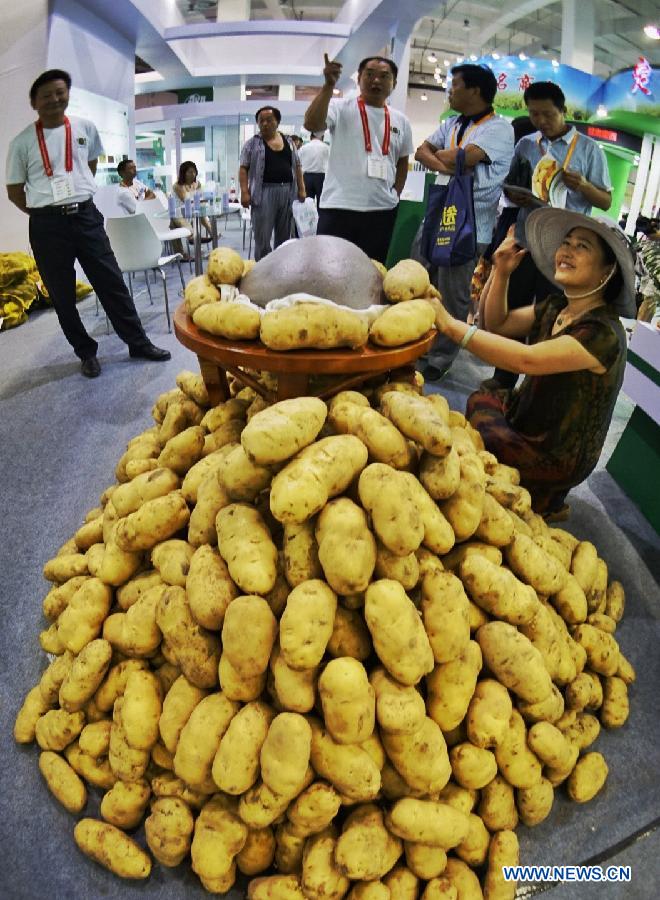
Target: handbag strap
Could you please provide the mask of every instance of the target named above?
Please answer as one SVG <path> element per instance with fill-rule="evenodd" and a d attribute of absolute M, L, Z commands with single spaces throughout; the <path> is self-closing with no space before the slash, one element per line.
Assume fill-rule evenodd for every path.
<path fill-rule="evenodd" d="M 461 176 L 464 174 L 465 164 L 465 151 L 463 148 L 459 147 L 456 154 L 455 167 L 454 176 Z"/>

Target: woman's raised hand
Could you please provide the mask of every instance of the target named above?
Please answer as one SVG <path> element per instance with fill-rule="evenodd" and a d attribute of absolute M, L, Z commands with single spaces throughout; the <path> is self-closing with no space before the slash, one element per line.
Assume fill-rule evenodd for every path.
<path fill-rule="evenodd" d="M 519 265 L 527 251 L 515 239 L 515 225 L 511 225 L 507 233 L 507 235 L 493 255 L 493 266 L 499 273 L 509 276 Z"/>

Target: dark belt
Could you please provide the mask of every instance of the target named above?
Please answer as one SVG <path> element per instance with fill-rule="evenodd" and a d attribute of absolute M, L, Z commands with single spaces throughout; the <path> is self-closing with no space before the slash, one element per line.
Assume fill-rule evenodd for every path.
<path fill-rule="evenodd" d="M 55 205 L 50 205 L 42 207 L 28 208 L 29 215 L 73 215 L 78 213 L 91 206 L 93 202 L 91 198 L 85 201 L 67 204 Z"/>

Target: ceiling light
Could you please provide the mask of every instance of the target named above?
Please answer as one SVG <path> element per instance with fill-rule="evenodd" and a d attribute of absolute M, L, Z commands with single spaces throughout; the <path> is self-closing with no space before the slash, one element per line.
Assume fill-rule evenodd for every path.
<path fill-rule="evenodd" d="M 607 116 L 608 115 L 608 111 L 604 104 L 600 104 L 597 108 L 596 114 L 599 118 L 603 118 Z"/>
<path fill-rule="evenodd" d="M 660 29 L 657 25 L 649 24 L 642 28 L 646 36 L 654 40 L 660 40 Z"/>
<path fill-rule="evenodd" d="M 456 58 L 456 62 L 459 63 L 459 64 L 464 62 L 464 57 L 460 56 L 457 56 Z"/>
<path fill-rule="evenodd" d="M 556 59 L 552 59 L 552 66 L 556 68 L 558 68 L 560 64 L 559 60 Z"/>
<path fill-rule="evenodd" d="M 427 55 L 427 59 L 430 63 L 434 64 L 438 62 L 438 58 L 433 51 Z"/>
<path fill-rule="evenodd" d="M 340 90 L 336 88 L 333 89 L 333 93 L 334 95 L 338 95 L 340 94 Z"/>
<path fill-rule="evenodd" d="M 518 55 L 519 59 L 522 61 L 524 61 L 528 59 L 528 58 L 525 53 L 521 51 Z"/>
<path fill-rule="evenodd" d="M 427 101 L 428 99 L 428 97 L 426 93 L 424 91 L 420 96 L 420 100 L 423 101 Z"/>
<path fill-rule="evenodd" d="M 450 66 L 450 60 L 446 59 L 444 59 L 443 62 L 445 66 L 446 67 Z"/>
<path fill-rule="evenodd" d="M 494 51 L 491 55 L 493 59 L 497 60 L 500 59 L 500 54 Z"/>
<path fill-rule="evenodd" d="M 247 96 L 251 96 L 252 94 L 252 90 L 248 89 L 245 90 L 245 95 Z"/>

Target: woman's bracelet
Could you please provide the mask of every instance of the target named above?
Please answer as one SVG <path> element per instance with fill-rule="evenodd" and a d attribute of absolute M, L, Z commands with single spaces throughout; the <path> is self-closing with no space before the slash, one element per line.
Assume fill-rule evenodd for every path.
<path fill-rule="evenodd" d="M 468 329 L 464 335 L 459 345 L 459 349 L 465 349 L 478 329 L 478 327 L 476 324 L 472 324 Z"/>

